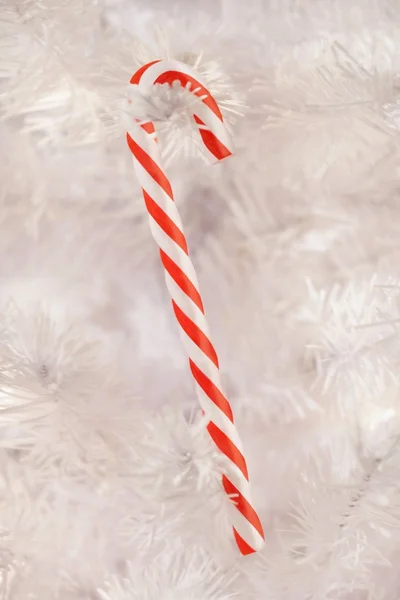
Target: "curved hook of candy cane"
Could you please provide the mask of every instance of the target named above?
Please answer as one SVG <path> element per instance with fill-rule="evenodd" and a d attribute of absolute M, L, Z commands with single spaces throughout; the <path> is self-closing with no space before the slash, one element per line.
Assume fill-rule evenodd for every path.
<path fill-rule="evenodd" d="M 176 81 L 202 100 L 195 105 L 193 111 L 193 118 L 196 123 L 206 151 L 206 156 L 210 163 L 214 163 L 231 156 L 233 149 L 232 141 L 223 119 L 221 112 L 216 102 L 210 93 L 198 79 L 197 74 L 186 64 L 173 60 L 156 60 L 140 68 L 133 76 L 129 83 L 137 85 L 142 94 L 151 96 L 153 84 L 167 84 L 171 85 Z"/>
<path fill-rule="evenodd" d="M 265 544 L 262 524 L 252 505 L 248 473 L 240 438 L 234 422 L 231 406 L 224 393 L 217 353 L 211 341 L 195 269 L 190 259 L 182 224 L 170 182 L 163 168 L 153 123 L 135 121 L 127 134 L 127 141 L 134 158 L 134 168 L 143 192 L 152 234 L 159 247 L 167 285 L 172 301 L 173 309 L 180 328 L 181 337 L 188 354 L 190 368 L 196 384 L 196 390 L 201 408 L 208 419 L 207 431 L 225 459 L 222 481 L 225 492 L 232 500 L 232 520 L 234 537 L 241 554 L 250 554 L 260 549 Z M 141 68 L 131 79 L 131 84 L 139 86 L 142 93 L 150 95 L 154 84 L 179 82 L 187 87 L 202 100 L 193 106 L 193 116 L 205 146 L 213 162 L 224 159 L 231 154 L 231 142 L 219 109 L 214 99 L 186 65 L 173 61 L 156 61 Z"/>

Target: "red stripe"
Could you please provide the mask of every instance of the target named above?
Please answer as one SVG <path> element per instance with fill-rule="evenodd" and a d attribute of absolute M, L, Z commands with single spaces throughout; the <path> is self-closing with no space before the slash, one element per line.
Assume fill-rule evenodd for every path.
<path fill-rule="evenodd" d="M 160 254 L 163 265 L 166 270 L 172 278 L 188 297 L 195 303 L 204 315 L 204 310 L 200 294 L 194 285 L 187 276 L 178 266 L 164 251 L 160 249 Z"/>
<path fill-rule="evenodd" d="M 205 393 L 214 403 L 228 418 L 233 424 L 234 422 L 233 413 L 230 405 L 228 401 L 225 397 L 215 385 L 197 366 L 190 358 L 189 360 L 190 366 L 193 376 L 199 385 Z"/>
<path fill-rule="evenodd" d="M 161 61 L 159 60 L 161 59 L 157 59 L 139 68 L 132 77 L 130 81 L 131 84 L 138 84 L 144 72 L 151 66 Z"/>
<path fill-rule="evenodd" d="M 264 534 L 261 522 L 257 514 L 253 508 L 246 499 L 240 492 L 224 474 L 222 480 L 225 491 L 228 495 L 235 495 L 232 499 L 235 505 L 241 513 L 252 525 L 264 539 Z"/>
<path fill-rule="evenodd" d="M 173 200 L 173 192 L 169 181 L 165 174 L 150 156 L 133 140 L 131 136 L 127 132 L 127 142 L 132 153 L 138 161 L 155 181 L 156 181 L 169 197 Z"/>
<path fill-rule="evenodd" d="M 177 319 L 182 328 L 188 336 L 219 369 L 218 357 L 215 350 L 209 339 L 195 323 L 180 309 L 173 299 L 172 302 L 173 308 Z"/>
<path fill-rule="evenodd" d="M 243 539 L 238 533 L 234 527 L 233 530 L 236 543 L 242 555 L 248 555 L 256 552 L 256 550 L 254 549 L 248 544 Z"/>
<path fill-rule="evenodd" d="M 215 443 L 222 453 L 226 455 L 241 471 L 246 479 L 248 481 L 248 474 L 246 462 L 244 457 L 240 451 L 228 436 L 211 421 L 207 424 L 207 430 Z"/>
<path fill-rule="evenodd" d="M 150 121 L 141 124 L 142 129 L 147 133 L 151 134 L 155 133 L 155 129 L 154 124 Z"/>
<path fill-rule="evenodd" d="M 184 252 L 188 255 L 188 249 L 186 239 L 183 233 L 179 228 L 163 210 L 147 193 L 143 188 L 143 194 L 147 210 L 152 217 L 163 230 L 177 245 L 181 247 Z"/>
<path fill-rule="evenodd" d="M 189 75 L 176 71 L 171 70 L 160 74 L 154 83 L 161 83 L 159 84 L 167 83 L 171 85 L 176 81 L 179 81 L 182 87 L 186 87 L 187 83 L 192 84 L 188 89 L 198 97 L 206 96 L 202 101 L 211 109 L 218 118 L 222 121 L 222 115 L 216 102 L 206 88 L 197 80 Z"/>
<path fill-rule="evenodd" d="M 210 131 L 211 130 L 199 128 L 199 132 L 204 143 L 209 150 L 218 160 L 222 160 L 232 155 L 231 151 Z M 205 125 L 201 119 L 195 115 L 193 115 L 195 120 L 198 125 Z"/>

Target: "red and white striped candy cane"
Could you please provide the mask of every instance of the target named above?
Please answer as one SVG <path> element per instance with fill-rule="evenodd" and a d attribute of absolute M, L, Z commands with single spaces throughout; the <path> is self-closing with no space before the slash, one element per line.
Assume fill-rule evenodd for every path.
<path fill-rule="evenodd" d="M 195 269 L 189 257 L 188 248 L 179 213 L 175 203 L 170 182 L 162 167 L 154 124 L 150 121 L 138 123 L 134 121 L 127 134 L 127 141 L 134 158 L 134 168 L 143 191 L 144 199 L 149 215 L 151 231 L 160 249 L 161 260 L 165 270 L 166 283 L 172 299 L 173 310 L 181 329 L 182 338 L 189 356 L 190 369 L 195 380 L 200 405 L 209 420 L 207 428 L 213 441 L 226 458 L 226 472 L 223 476 L 223 487 L 237 509 L 233 511 L 233 532 L 241 554 L 250 554 L 260 549 L 264 543 L 264 535 L 260 520 L 251 503 L 248 473 L 240 439 L 235 426 L 231 407 L 223 392 L 217 354 L 211 342 Z M 177 81 L 202 100 L 193 105 L 193 116 L 209 158 L 214 162 L 221 160 L 231 155 L 231 140 L 216 102 L 209 92 L 199 81 L 190 67 L 175 60 L 158 60 L 141 67 L 133 76 L 130 83 L 138 86 L 141 93 L 151 98 L 153 84 L 172 84 Z"/>

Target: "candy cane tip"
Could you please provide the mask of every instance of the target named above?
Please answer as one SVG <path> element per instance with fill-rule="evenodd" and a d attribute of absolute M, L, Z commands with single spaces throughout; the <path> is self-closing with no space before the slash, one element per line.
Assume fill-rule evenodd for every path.
<path fill-rule="evenodd" d="M 198 129 L 192 115 L 197 105 L 202 104 L 202 98 L 195 95 L 189 88 L 183 87 L 177 82 L 172 85 L 162 84 L 153 85 L 150 90 L 143 90 L 136 84 L 130 85 L 127 109 L 132 121 L 144 122 L 149 121 L 153 122 L 160 137 L 160 146 L 165 158 L 169 159 L 178 153 L 187 156 L 194 156 L 201 155 L 201 149 L 198 142 Z"/>
<path fill-rule="evenodd" d="M 172 59 L 154 61 L 143 66 L 134 73 L 130 81 L 126 112 L 130 114 L 131 121 L 141 122 L 152 121 L 159 136 L 161 152 L 166 160 L 178 155 L 200 157 L 212 164 L 232 155 L 233 149 L 228 130 L 240 114 L 243 104 L 230 89 L 230 82 L 215 62 L 206 63 L 199 57 L 185 55 L 186 62 L 181 62 Z M 223 121 L 224 132 L 218 141 L 226 147 L 215 154 L 205 151 L 205 147 L 213 146 L 211 135 L 199 137 L 199 126 L 207 128 L 207 125 L 193 119 L 193 115 L 203 116 L 206 109 L 214 104 L 214 117 Z M 211 126 L 215 129 L 215 124 Z"/>

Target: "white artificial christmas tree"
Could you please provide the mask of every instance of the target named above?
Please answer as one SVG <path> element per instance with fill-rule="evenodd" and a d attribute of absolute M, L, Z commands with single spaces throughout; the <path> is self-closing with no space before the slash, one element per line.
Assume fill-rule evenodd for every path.
<path fill-rule="evenodd" d="M 10 600 L 398 600 L 400 592 L 400 240 L 399 234 L 400 6 L 397 0 L 122 0 L 0 0 L 0 599 Z M 127 119 L 150 112 L 155 122 L 198 275 L 209 322 L 250 469 L 254 503 L 264 525 L 266 544 L 260 552 L 242 558 L 233 542 L 228 499 L 221 485 L 221 457 L 208 436 L 174 318 L 125 135 Z M 127 89 L 132 73 L 151 59 L 173 57 L 195 68 L 220 105 L 235 140 L 235 156 L 211 168 L 200 157 L 189 112 L 190 94 L 179 87 L 155 89 L 153 98 L 140 98 Z"/>

